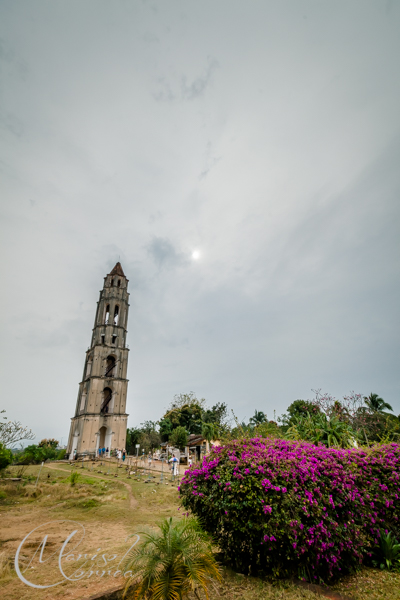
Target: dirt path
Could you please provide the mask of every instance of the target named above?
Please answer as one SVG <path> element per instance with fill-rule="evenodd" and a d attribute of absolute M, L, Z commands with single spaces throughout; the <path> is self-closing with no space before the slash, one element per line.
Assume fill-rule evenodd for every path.
<path fill-rule="evenodd" d="M 130 504 L 131 509 L 137 508 L 138 502 L 133 495 L 132 490 L 129 484 L 119 479 L 118 482 L 125 486 L 128 491 Z M 62 467 L 55 467 L 45 464 L 44 467 L 53 470 L 61 470 L 66 472 L 70 474 L 71 471 Z M 88 473 L 88 477 L 98 478 L 102 480 L 110 481 L 110 478 L 104 477 L 90 473 Z"/>

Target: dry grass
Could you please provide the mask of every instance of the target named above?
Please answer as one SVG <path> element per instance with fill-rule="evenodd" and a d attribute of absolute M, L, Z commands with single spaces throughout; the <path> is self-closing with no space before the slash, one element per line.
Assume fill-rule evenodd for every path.
<path fill-rule="evenodd" d="M 273 583 L 256 578 L 236 574 L 228 570 L 224 570 L 224 581 L 222 585 L 216 584 L 211 591 L 210 600 L 237 600 L 241 599 L 246 600 L 316 600 L 315 594 L 307 590 L 300 589 L 290 582 L 285 581 Z"/>
<path fill-rule="evenodd" d="M 0 533 L 0 597 L 9 600 L 51 600 L 55 598 L 84 599 L 98 592 L 114 587 L 119 582 L 111 578 L 71 583 L 67 582 L 49 590 L 35 590 L 24 585 L 17 578 L 12 566 L 16 548 L 25 535 L 35 527 L 50 520 L 65 519 L 76 520 L 86 526 L 91 547 L 106 547 L 120 554 L 126 547 L 125 540 L 128 535 L 144 526 L 154 526 L 161 518 L 180 515 L 177 486 L 159 484 L 159 478 L 148 483 L 127 477 L 127 473 L 121 469 L 103 467 L 103 473 L 81 469 L 79 481 L 74 486 L 70 486 L 70 472 L 77 469 L 64 464 L 52 470 L 44 467 L 37 488 L 35 483 L 39 467 L 28 467 L 23 474 L 24 482 L 2 482 L 0 486 L 0 516 L 2 525 Z M 241 576 L 225 569 L 223 585 L 217 585 L 212 589 L 210 600 L 305 600 L 317 597 L 313 592 L 301 589 L 286 581 L 274 583 L 256 578 Z M 357 600 L 400 600 L 400 575 L 365 568 L 359 574 L 345 578 L 333 588 Z M 129 484 L 138 506 L 132 510 L 128 491 L 121 482 Z M 10 476 L 15 476 L 11 468 Z"/>
<path fill-rule="evenodd" d="M 365 568 L 355 575 L 345 577 L 332 587 L 341 594 L 350 596 L 355 600 L 400 600 L 400 573 L 396 572 L 381 571 L 380 569 L 373 569 Z"/>
<path fill-rule="evenodd" d="M 5 552 L 0 552 L 0 582 L 5 582 L 11 579 L 12 575 L 10 560 L 10 559 L 6 554 Z"/>

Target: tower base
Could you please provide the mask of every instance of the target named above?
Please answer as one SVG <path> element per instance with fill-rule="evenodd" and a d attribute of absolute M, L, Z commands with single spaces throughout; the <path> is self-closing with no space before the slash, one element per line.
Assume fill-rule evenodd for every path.
<path fill-rule="evenodd" d="M 109 451 L 116 448 L 125 449 L 126 444 L 127 414 L 118 415 L 112 414 L 98 415 L 92 414 L 85 414 L 71 419 L 71 426 L 67 449 L 67 452 L 70 458 L 78 454 L 98 455 L 99 448 L 108 448 Z"/>

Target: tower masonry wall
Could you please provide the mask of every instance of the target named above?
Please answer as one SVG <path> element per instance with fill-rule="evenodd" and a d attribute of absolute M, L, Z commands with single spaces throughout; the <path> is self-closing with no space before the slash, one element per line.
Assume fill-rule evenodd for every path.
<path fill-rule="evenodd" d="M 90 348 L 86 351 L 82 380 L 79 385 L 74 417 L 72 419 L 67 451 L 71 455 L 96 451 L 100 443 L 111 448 L 124 448 L 126 443 L 127 414 L 126 409 L 128 380 L 127 371 L 129 350 L 126 346 L 127 324 L 129 308 L 129 294 L 127 290 L 128 281 L 123 273 L 122 266 L 118 262 L 111 273 L 104 278 L 104 283 L 97 306 Z"/>

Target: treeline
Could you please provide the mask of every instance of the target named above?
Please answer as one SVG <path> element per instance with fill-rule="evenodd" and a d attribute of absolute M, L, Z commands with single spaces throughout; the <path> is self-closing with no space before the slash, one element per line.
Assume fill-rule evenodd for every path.
<path fill-rule="evenodd" d="M 136 444 L 140 444 L 140 450 L 147 452 L 160 446 L 161 442 L 168 442 L 173 446 L 182 448 L 186 445 L 190 434 L 199 434 L 209 442 L 217 439 L 223 443 L 235 439 L 272 436 L 277 438 L 309 441 L 318 445 L 332 446 L 346 448 L 400 440 L 400 416 L 395 416 L 391 406 L 375 393 L 365 396 L 353 392 L 340 401 L 328 394 L 323 394 L 318 389 L 313 400 L 296 400 L 287 409 L 286 413 L 276 420 L 269 420 L 265 412 L 256 410 L 250 420 L 239 422 L 224 402 L 208 408 L 205 399 L 198 399 L 193 392 L 177 395 L 165 413 L 159 421 L 147 421 L 140 426 L 128 429 L 127 440 L 127 449 L 130 454 L 136 454 Z"/>
<path fill-rule="evenodd" d="M 32 440 L 36 437 L 32 431 L 18 421 L 10 421 L 6 416 L 2 416 L 0 423 L 0 470 L 4 469 L 12 463 L 23 465 L 34 464 L 50 459 L 64 459 L 65 451 L 57 448 L 59 442 L 53 438 L 41 440 L 39 444 L 33 444 L 15 451 L 15 445 L 19 442 L 27 440 Z M 0 414 L 4 415 L 5 411 L 3 409 Z"/>
<path fill-rule="evenodd" d="M 228 409 L 226 403 L 218 403 L 210 408 L 207 407 L 205 399 L 198 399 L 194 393 L 176 395 L 170 406 L 159 421 L 146 421 L 138 427 L 134 427 L 127 430 L 127 450 L 129 454 L 136 454 L 136 444 L 140 444 L 140 450 L 147 452 L 160 446 L 162 442 L 167 442 L 175 447 L 184 448 L 188 442 L 188 435 L 193 434 L 201 435 L 208 441 L 219 439 L 230 431 Z"/>
<path fill-rule="evenodd" d="M 64 458 L 67 450 L 58 448 L 59 441 L 52 438 L 50 439 L 44 439 L 39 442 L 39 444 L 32 444 L 24 448 L 21 448 L 13 451 L 0 442 L 0 470 L 5 468 L 9 465 L 13 463 L 17 465 L 21 465 L 38 464 L 47 460 L 60 460 Z"/>
<path fill-rule="evenodd" d="M 198 399 L 193 392 L 176 395 L 173 401 L 159 421 L 146 421 L 139 426 L 127 429 L 127 443 L 126 448 L 129 454 L 136 455 L 136 444 L 140 444 L 140 452 L 154 450 L 164 442 L 183 449 L 187 445 L 189 434 L 201 435 L 208 443 L 215 440 L 225 443 L 235 439 L 271 436 L 277 438 L 309 441 L 318 445 L 332 446 L 346 448 L 395 441 L 400 441 L 400 416 L 395 415 L 389 403 L 375 393 L 364 396 L 353 392 L 340 401 L 328 394 L 322 394 L 319 389 L 312 400 L 296 400 L 288 407 L 286 413 L 276 420 L 269 420 L 266 413 L 261 410 L 255 410 L 253 416 L 247 421 L 239 422 L 226 403 L 218 403 L 208 408 L 205 399 Z M 0 470 L 12 463 L 23 464 L 39 463 L 48 459 L 63 459 L 66 451 L 57 449 L 58 441 L 54 439 L 43 439 L 38 445 L 32 444 L 17 451 L 9 450 L 18 442 L 35 438 L 33 432 L 16 421 L 10 422 L 4 415 L 0 421 Z"/>

